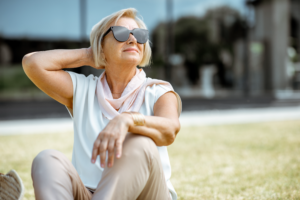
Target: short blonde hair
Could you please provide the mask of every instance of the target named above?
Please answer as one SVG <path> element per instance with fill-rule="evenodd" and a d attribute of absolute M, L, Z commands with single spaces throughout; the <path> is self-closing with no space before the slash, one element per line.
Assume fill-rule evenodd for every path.
<path fill-rule="evenodd" d="M 108 27 L 111 23 L 115 22 L 115 25 L 121 17 L 128 17 L 134 19 L 139 27 L 143 29 L 147 29 L 146 25 L 145 24 L 141 19 L 137 17 L 137 10 L 133 8 L 129 8 L 127 9 L 123 9 L 112 14 L 106 17 L 101 20 L 96 24 L 93 27 L 90 36 L 90 42 L 93 53 L 93 57 L 97 68 L 101 69 L 105 68 L 106 64 L 106 62 L 103 56 L 102 39 L 104 34 L 109 27 Z M 150 64 L 151 54 L 152 54 L 150 45 L 149 40 L 144 44 L 144 48 L 143 57 L 139 65 L 141 68 Z"/>

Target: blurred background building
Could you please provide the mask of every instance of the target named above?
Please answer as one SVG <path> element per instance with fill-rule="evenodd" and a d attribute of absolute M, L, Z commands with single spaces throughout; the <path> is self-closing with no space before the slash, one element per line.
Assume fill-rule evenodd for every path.
<path fill-rule="evenodd" d="M 29 52 L 56 49 L 70 49 L 88 47 L 90 30 L 100 19 L 114 12 L 124 8 L 133 7 L 137 9 L 149 28 L 153 51 L 152 64 L 144 69 L 148 77 L 168 80 L 182 97 L 184 105 L 183 109 L 204 109 L 211 106 L 216 107 L 251 104 L 270 104 L 283 100 L 290 102 L 299 103 L 300 95 L 300 0 L 157 0 L 147 1 L 129 0 L 125 2 L 121 0 L 107 1 L 86 0 L 66 1 L 52 0 L 54 1 L 22 0 L 8 1 L 0 1 L 0 120 L 15 116 L 14 112 L 24 110 L 24 104 L 28 109 L 37 108 L 36 117 L 40 116 L 39 112 L 46 112 L 53 111 L 53 116 L 62 115 L 60 110 L 65 108 L 53 109 L 57 104 L 37 88 L 26 76 L 21 65 L 22 57 Z M 87 66 L 73 70 L 79 73 L 100 75 L 103 70 L 96 70 Z M 68 113 L 64 110 L 64 117 Z"/>

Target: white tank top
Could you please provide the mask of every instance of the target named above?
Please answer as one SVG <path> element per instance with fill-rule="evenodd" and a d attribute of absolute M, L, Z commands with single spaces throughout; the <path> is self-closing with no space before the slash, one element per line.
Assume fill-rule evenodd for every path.
<path fill-rule="evenodd" d="M 94 142 L 99 134 L 109 121 L 102 113 L 99 107 L 96 94 L 96 88 L 98 77 L 91 74 L 87 78 L 85 75 L 67 71 L 70 75 L 73 83 L 73 111 L 71 111 L 67 108 L 73 120 L 74 136 L 74 142 L 72 156 L 72 163 L 79 175 L 84 185 L 95 190 L 101 178 L 103 169 L 100 166 L 99 155 L 94 165 L 91 162 L 91 154 Z M 160 96 L 171 90 L 162 85 L 157 85 L 155 84 L 146 88 L 144 101 L 139 111 L 141 113 L 148 116 L 153 116 L 153 109 L 154 105 Z M 161 160 L 166 181 L 172 200 L 177 200 L 177 195 L 170 181 L 171 173 L 171 168 L 166 145 L 161 147 L 157 147 Z"/>

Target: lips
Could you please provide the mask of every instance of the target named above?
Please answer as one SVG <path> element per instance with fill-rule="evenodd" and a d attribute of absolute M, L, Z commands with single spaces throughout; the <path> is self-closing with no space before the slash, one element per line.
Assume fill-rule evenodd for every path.
<path fill-rule="evenodd" d="M 125 49 L 124 52 L 137 52 L 138 54 L 138 50 L 134 48 L 127 48 L 129 49 Z"/>

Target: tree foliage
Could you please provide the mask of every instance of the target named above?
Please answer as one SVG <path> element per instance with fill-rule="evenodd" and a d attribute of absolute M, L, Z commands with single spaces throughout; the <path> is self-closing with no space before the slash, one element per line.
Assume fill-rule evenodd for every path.
<path fill-rule="evenodd" d="M 219 79 L 222 85 L 226 86 L 225 80 L 223 76 L 224 72 L 224 66 L 220 57 L 220 52 L 223 50 L 228 50 L 233 56 L 233 45 L 236 40 L 245 37 L 246 31 L 246 23 L 242 16 L 235 10 L 229 7 L 224 6 L 222 7 L 218 7 L 207 11 L 205 15 L 201 17 L 191 16 L 180 17 L 174 24 L 174 53 L 180 53 L 184 58 L 185 62 L 184 64 L 187 70 L 188 78 L 192 84 L 196 84 L 199 78 L 199 67 L 208 64 L 214 64 L 218 66 Z M 155 29 L 152 34 L 153 44 L 153 57 L 154 65 L 158 63 L 162 64 L 164 60 L 162 53 L 164 53 L 163 45 L 161 45 L 162 39 L 166 36 L 165 24 L 161 23 Z"/>

